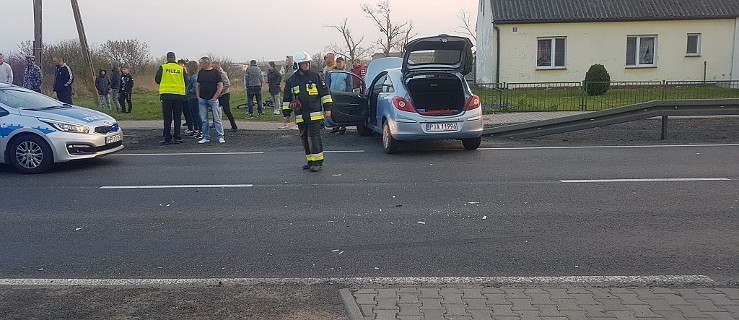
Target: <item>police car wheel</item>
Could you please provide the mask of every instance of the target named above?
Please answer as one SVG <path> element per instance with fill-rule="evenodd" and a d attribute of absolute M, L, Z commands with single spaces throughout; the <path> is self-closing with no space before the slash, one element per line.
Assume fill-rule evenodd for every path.
<path fill-rule="evenodd" d="M 53 155 L 51 149 L 44 139 L 36 135 L 26 135 L 15 139 L 11 143 L 9 150 L 9 159 L 14 168 L 18 171 L 25 174 L 32 174 L 45 172 L 50 168 L 53 163 Z"/>

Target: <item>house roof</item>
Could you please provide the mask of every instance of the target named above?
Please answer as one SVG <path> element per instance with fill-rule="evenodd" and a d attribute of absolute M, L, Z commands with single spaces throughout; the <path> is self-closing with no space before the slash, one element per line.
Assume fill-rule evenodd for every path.
<path fill-rule="evenodd" d="M 656 20 L 678 20 L 732 18 L 739 17 L 739 1 L 735 0 L 490 0 L 494 22 L 498 24 L 515 23 L 589 22 L 598 21 L 633 21 Z"/>

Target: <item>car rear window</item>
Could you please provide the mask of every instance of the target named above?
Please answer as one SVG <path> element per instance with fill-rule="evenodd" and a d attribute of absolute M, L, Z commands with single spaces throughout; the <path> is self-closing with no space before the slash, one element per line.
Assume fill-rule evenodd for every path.
<path fill-rule="evenodd" d="M 414 51 L 409 54 L 408 64 L 411 66 L 428 65 L 430 64 L 455 65 L 459 64 L 461 59 L 461 51 L 457 50 L 445 50 L 442 49 L 438 50 L 424 50 Z"/>

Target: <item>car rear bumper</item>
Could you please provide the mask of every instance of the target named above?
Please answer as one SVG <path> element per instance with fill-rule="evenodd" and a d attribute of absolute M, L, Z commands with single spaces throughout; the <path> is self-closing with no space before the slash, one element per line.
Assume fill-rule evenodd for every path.
<path fill-rule="evenodd" d="M 481 136 L 483 131 L 483 126 L 482 115 L 461 119 L 456 119 L 453 121 L 421 121 L 402 119 L 390 122 L 392 136 L 397 140 L 430 140 L 453 139 L 461 139 L 476 138 Z M 457 124 L 457 131 L 428 132 L 427 128 L 427 123 L 447 123 L 452 122 Z"/>

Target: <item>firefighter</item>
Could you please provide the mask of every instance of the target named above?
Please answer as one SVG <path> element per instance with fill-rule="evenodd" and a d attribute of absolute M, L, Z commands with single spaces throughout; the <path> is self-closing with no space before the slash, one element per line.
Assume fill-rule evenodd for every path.
<path fill-rule="evenodd" d="M 296 123 L 299 127 L 300 135 L 307 159 L 307 164 L 303 166 L 304 170 L 315 172 L 321 171 L 324 159 L 322 142 L 320 134 L 322 120 L 324 119 L 323 110 L 330 110 L 333 102 L 326 85 L 318 73 L 311 71 L 311 56 L 305 52 L 298 52 L 293 57 L 293 67 L 296 71 L 285 83 L 282 111 L 285 117 L 290 117 L 291 113 L 295 111 Z"/>

